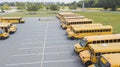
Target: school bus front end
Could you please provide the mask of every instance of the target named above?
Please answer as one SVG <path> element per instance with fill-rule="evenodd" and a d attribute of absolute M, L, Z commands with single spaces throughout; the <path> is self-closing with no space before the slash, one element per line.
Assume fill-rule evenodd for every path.
<path fill-rule="evenodd" d="M 95 44 L 91 44 L 90 43 L 89 48 L 88 50 L 81 51 L 79 54 L 79 56 L 81 60 L 85 65 L 85 66 L 89 66 L 89 65 L 98 63 L 99 61 L 100 56 L 106 54 L 111 54 L 109 53 L 113 54 L 116 53 L 120 53 L 120 48 L 119 50 L 120 46 L 120 43 L 110 43 L 108 44 L 97 44 L 93 45 Z"/>
<path fill-rule="evenodd" d="M 1 29 L 0 30 L 0 39 L 5 39 L 9 37 L 9 33 L 5 32 Z"/>
<path fill-rule="evenodd" d="M 71 29 L 68 33 L 67 31 L 67 35 L 69 39 L 74 39 L 75 38 L 75 34 Z"/>
<path fill-rule="evenodd" d="M 95 64 L 93 64 L 87 67 L 120 67 L 120 53 L 114 53 L 112 54 L 104 54 L 99 58 L 99 62 Z"/>
<path fill-rule="evenodd" d="M 80 52 L 88 49 L 88 41 L 84 38 L 80 40 L 80 42 L 75 44 L 74 47 L 75 52 L 78 53 Z"/>
<path fill-rule="evenodd" d="M 91 59 L 91 52 L 90 54 L 89 50 L 85 50 L 79 53 L 80 60 L 81 60 L 84 65 L 85 63 L 85 66 L 88 66 L 92 64 Z"/>
<path fill-rule="evenodd" d="M 17 31 L 17 27 L 15 25 L 11 24 L 10 31 L 10 33 L 15 33 Z"/>
<path fill-rule="evenodd" d="M 7 32 L 11 34 L 15 32 L 16 32 L 17 28 L 16 26 L 11 23 L 0 23 L 0 27 L 4 30 L 6 31 L 4 32 Z"/>
<path fill-rule="evenodd" d="M 99 67 L 120 67 L 120 53 L 116 53 L 112 54 L 106 54 L 102 55 L 98 64 L 101 66 Z"/>

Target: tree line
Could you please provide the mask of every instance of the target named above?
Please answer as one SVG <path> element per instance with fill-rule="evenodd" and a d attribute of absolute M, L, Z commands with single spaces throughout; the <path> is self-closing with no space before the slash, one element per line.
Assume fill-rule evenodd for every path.
<path fill-rule="evenodd" d="M 65 6 L 68 6 L 70 10 L 71 9 L 72 9 L 76 10 L 79 6 L 80 9 L 82 6 L 82 1 L 78 1 L 78 2 L 75 1 L 71 3 L 66 3 L 54 2 L 56 3 L 52 2 L 8 2 L 0 3 L 0 7 L 2 11 L 4 10 L 8 10 L 11 8 L 8 6 L 16 6 L 17 8 L 18 9 L 30 11 L 37 11 L 41 9 L 46 10 L 53 10 L 57 11 L 55 10 L 59 11 L 61 9 L 65 9 Z M 120 7 L 120 0 L 84 0 L 85 6 L 87 8 L 95 8 L 93 7 L 97 8 L 95 7 L 103 8 L 104 10 L 111 9 L 111 11 L 116 11 L 116 9 Z"/>

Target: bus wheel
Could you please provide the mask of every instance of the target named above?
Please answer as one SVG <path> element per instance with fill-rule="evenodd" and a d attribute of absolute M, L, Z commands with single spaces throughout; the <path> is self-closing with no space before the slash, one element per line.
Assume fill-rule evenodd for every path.
<path fill-rule="evenodd" d="M 59 26 L 62 27 L 62 25 Z"/>
<path fill-rule="evenodd" d="M 70 37 L 71 40 L 75 40 L 74 39 L 73 35 L 72 37 Z"/>
<path fill-rule="evenodd" d="M 79 53 L 80 52 L 76 52 L 75 48 L 74 51 L 74 52 L 77 56 Z"/>
<path fill-rule="evenodd" d="M 85 67 L 87 67 L 93 63 L 90 61 L 88 61 L 85 63 Z"/>
<path fill-rule="evenodd" d="M 6 38 L 2 37 L 0 38 L 3 40 Z"/>

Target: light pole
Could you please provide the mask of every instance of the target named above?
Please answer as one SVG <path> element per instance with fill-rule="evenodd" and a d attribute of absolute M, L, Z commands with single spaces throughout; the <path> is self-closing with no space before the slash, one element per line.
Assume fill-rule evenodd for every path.
<path fill-rule="evenodd" d="M 82 1 L 82 10 L 85 11 L 85 7 L 84 0 L 80 0 Z"/>

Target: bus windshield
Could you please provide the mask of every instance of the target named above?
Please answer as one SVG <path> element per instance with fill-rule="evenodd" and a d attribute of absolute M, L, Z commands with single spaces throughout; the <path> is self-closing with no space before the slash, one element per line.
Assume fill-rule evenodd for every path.
<path fill-rule="evenodd" d="M 3 30 L 0 29 L 0 34 L 4 33 Z"/>
<path fill-rule="evenodd" d="M 110 67 L 109 61 L 108 63 L 104 58 L 101 58 L 100 61 L 100 67 Z"/>
<path fill-rule="evenodd" d="M 79 44 L 83 47 L 85 47 L 87 43 L 88 42 L 84 39 L 80 40 Z"/>

